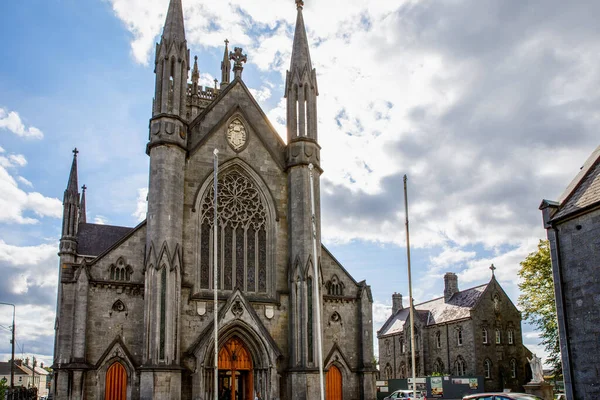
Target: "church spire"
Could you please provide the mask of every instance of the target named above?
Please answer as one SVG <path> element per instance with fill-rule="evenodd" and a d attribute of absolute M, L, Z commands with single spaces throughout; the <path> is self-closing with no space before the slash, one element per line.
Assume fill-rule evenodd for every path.
<path fill-rule="evenodd" d="M 170 0 L 169 6 L 160 43 L 156 47 L 155 70 L 156 77 L 154 102 L 153 107 L 153 116 L 160 114 L 170 114 L 186 119 L 187 84 L 188 74 L 190 67 L 190 58 L 185 36 L 184 23 L 181 0 Z"/>
<path fill-rule="evenodd" d="M 162 39 L 167 42 L 175 42 L 180 43 L 185 42 L 184 20 L 183 15 L 181 0 L 170 0 L 170 2 L 163 32 Z"/>
<path fill-rule="evenodd" d="M 192 95 L 198 95 L 198 88 L 199 78 L 200 76 L 197 61 L 198 57 L 196 55 L 194 58 L 194 64 L 192 72 Z"/>
<path fill-rule="evenodd" d="M 63 212 L 62 235 L 60 243 L 60 248 L 59 255 L 66 254 L 75 254 L 76 246 L 76 239 L 80 209 L 80 196 L 78 190 L 78 182 L 77 159 L 78 151 L 76 147 L 73 151 L 73 159 L 68 181 L 67 187 L 64 193 L 63 200 Z"/>
<path fill-rule="evenodd" d="M 221 88 L 225 87 L 230 81 L 231 64 L 230 61 L 229 56 L 228 45 L 229 41 L 225 38 L 225 47 L 223 59 L 221 63 L 221 70 L 222 74 L 221 83 Z"/>
<path fill-rule="evenodd" d="M 316 96 L 318 96 L 318 90 L 316 78 L 316 72 L 312 66 L 303 15 L 303 0 L 296 0 L 297 17 L 291 58 L 290 69 L 287 73 L 285 95 L 287 99 L 287 121 L 288 143 L 297 138 L 310 138 L 317 141 L 317 119 Z"/>

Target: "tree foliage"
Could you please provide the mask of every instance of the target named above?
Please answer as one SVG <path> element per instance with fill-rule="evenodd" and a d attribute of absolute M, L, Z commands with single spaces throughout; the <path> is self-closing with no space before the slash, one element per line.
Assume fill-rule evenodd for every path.
<path fill-rule="evenodd" d="M 561 362 L 555 299 L 550 252 L 549 240 L 540 240 L 537 251 L 530 253 L 520 264 L 519 276 L 523 281 L 518 285 L 522 293 L 519 297 L 518 302 L 523 312 L 524 319 L 529 322 L 540 330 L 541 343 L 548 353 L 547 363 L 553 367 L 555 374 L 562 374 Z"/>

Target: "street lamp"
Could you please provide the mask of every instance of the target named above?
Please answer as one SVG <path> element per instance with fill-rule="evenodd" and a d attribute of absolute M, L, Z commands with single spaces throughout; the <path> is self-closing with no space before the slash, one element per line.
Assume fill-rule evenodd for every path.
<path fill-rule="evenodd" d="M 11 389 L 14 389 L 14 368 L 15 362 L 14 358 L 15 344 L 15 305 L 11 303 L 1 302 L 0 303 L 0 304 L 12 306 L 13 308 L 13 314 L 12 333 L 12 337 L 11 342 L 12 346 L 11 371 L 11 378 L 10 383 Z"/>

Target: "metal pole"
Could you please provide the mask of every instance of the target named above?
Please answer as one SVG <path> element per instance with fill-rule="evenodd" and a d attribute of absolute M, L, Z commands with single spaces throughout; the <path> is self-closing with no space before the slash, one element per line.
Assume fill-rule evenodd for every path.
<path fill-rule="evenodd" d="M 218 219 L 217 211 L 218 199 L 218 148 L 213 151 L 214 157 L 214 204 L 213 202 L 214 216 L 213 255 L 214 272 L 213 270 L 214 308 L 214 387 L 214 400 L 218 400 L 218 314 L 218 305 L 217 303 L 218 299 L 217 295 L 218 281 Z"/>
<path fill-rule="evenodd" d="M 319 287 L 321 282 L 318 270 L 317 236 L 316 225 L 315 202 L 314 203 L 313 172 L 314 167 L 311 162 L 308 167 L 309 169 L 310 185 L 312 230 L 313 242 L 313 260 L 315 283 L 314 285 L 315 289 L 315 298 L 317 302 L 316 312 L 317 322 L 317 338 L 319 367 L 320 389 L 321 400 L 325 400 L 324 389 L 323 358 L 322 353 L 321 321 L 320 312 L 321 304 Z"/>
<path fill-rule="evenodd" d="M 14 389 L 14 368 L 15 362 L 14 358 L 15 344 L 15 305 L 11 303 L 1 302 L 0 303 L 0 304 L 7 305 L 9 305 L 13 307 L 13 322 L 11 332 L 12 330 L 12 336 L 11 343 L 12 347 L 11 354 L 11 374 L 10 385 L 11 389 Z"/>
<path fill-rule="evenodd" d="M 411 340 L 411 355 L 412 369 L 413 391 L 413 396 L 416 397 L 416 374 L 415 351 L 414 323 L 413 300 L 412 291 L 411 268 L 410 250 L 409 229 L 408 209 L 407 190 L 407 177 L 405 174 L 403 179 L 404 183 L 405 216 L 406 237 L 407 249 L 408 271 L 409 297 L 410 332 Z"/>

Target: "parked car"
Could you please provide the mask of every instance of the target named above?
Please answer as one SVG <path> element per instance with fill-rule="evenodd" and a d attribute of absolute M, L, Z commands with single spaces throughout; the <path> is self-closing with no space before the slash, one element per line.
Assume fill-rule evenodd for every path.
<path fill-rule="evenodd" d="M 416 400 L 423 399 L 424 398 L 422 394 L 418 391 L 415 393 L 417 393 L 417 397 L 413 397 L 413 390 L 397 390 L 393 392 L 388 396 L 383 399 L 386 400 L 392 400 L 399 399 L 412 400 Z"/>
<path fill-rule="evenodd" d="M 462 400 L 544 400 L 536 395 L 521 393 L 514 393 L 498 392 L 496 393 L 482 393 L 464 396 Z"/>

